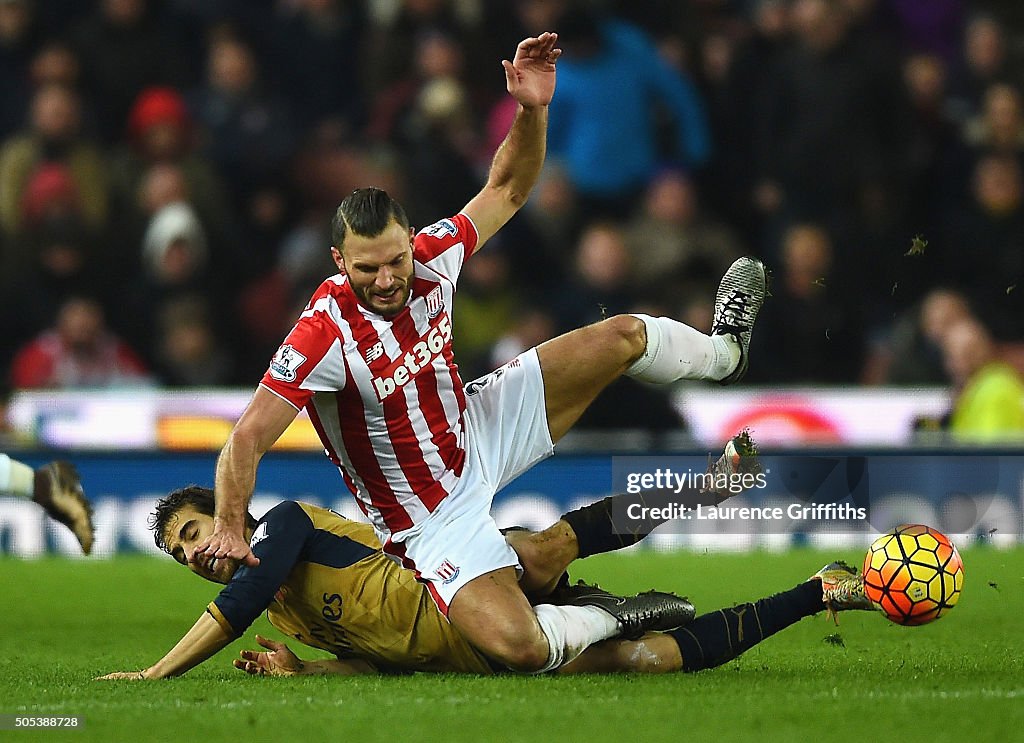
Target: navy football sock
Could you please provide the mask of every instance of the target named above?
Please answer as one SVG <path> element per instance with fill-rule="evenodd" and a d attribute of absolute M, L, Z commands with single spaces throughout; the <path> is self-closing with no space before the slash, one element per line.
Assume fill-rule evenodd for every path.
<path fill-rule="evenodd" d="M 733 659 L 771 635 L 803 618 L 823 610 L 821 582 L 812 579 L 792 589 L 757 601 L 702 615 L 685 627 L 669 632 L 679 646 L 683 661 L 682 671 L 691 672 L 716 667 Z"/>
<path fill-rule="evenodd" d="M 645 538 L 657 527 L 664 523 L 669 518 L 651 518 L 644 509 L 662 509 L 661 513 L 669 513 L 669 507 L 679 504 L 709 506 L 718 504 L 724 499 L 713 492 L 704 493 L 695 488 L 683 488 L 676 490 L 650 490 L 639 493 L 614 495 L 562 515 L 561 519 L 571 526 L 576 536 L 579 547 L 578 559 L 623 548 L 635 544 Z M 631 514 L 643 514 L 638 518 L 631 518 Z M 641 510 L 630 509 L 635 503 Z"/>
<path fill-rule="evenodd" d="M 561 519 L 567 522 L 575 533 L 579 549 L 578 559 L 623 548 L 635 544 L 644 538 L 659 525 L 664 523 L 665 519 L 644 519 L 629 523 L 629 530 L 617 528 L 613 519 L 613 510 L 618 513 L 616 507 L 633 503 L 645 504 L 644 493 L 635 495 L 614 495 L 562 515 Z"/>

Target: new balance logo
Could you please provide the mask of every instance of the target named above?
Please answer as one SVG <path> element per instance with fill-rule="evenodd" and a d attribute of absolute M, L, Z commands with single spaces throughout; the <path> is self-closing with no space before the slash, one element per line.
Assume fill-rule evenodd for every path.
<path fill-rule="evenodd" d="M 451 326 L 449 316 L 443 315 L 435 326 L 406 353 L 391 363 L 389 367 L 379 376 L 372 380 L 378 399 L 382 402 L 397 390 L 403 387 L 417 374 L 432 363 L 440 355 L 451 338 Z"/>
<path fill-rule="evenodd" d="M 383 343 L 378 341 L 369 349 L 365 353 L 365 359 L 368 364 L 383 356 L 385 351 Z"/>

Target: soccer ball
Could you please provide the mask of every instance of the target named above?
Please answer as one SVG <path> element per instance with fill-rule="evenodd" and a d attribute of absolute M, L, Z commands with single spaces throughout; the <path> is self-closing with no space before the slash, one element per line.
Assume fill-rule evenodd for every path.
<path fill-rule="evenodd" d="M 933 621 L 951 610 L 957 603 L 963 586 L 964 572 L 961 558 L 955 547 L 945 535 L 927 525 L 900 525 L 891 532 L 878 537 L 870 546 L 863 562 L 865 593 L 872 602 L 890 620 L 901 625 L 918 625 Z"/>

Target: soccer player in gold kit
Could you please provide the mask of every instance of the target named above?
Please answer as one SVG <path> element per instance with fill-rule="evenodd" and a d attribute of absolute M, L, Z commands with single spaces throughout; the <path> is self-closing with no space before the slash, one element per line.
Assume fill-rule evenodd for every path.
<path fill-rule="evenodd" d="M 403 569 L 383 554 L 371 527 L 312 505 L 285 500 L 258 521 L 250 517 L 245 533 L 261 564 L 250 568 L 229 560 L 196 562 L 190 556 L 213 528 L 213 491 L 192 485 L 161 499 L 151 522 L 158 545 L 198 575 L 226 586 L 190 630 L 161 660 L 143 671 L 107 674 L 104 679 L 153 679 L 179 675 L 215 654 L 245 631 L 264 609 L 275 628 L 303 643 L 332 653 L 336 659 L 301 662 L 284 644 L 256 636 L 267 652 L 244 650 L 234 666 L 250 673 L 278 675 L 428 671 L 488 674 L 503 670 L 474 648 L 449 624 L 413 571 Z M 559 673 L 627 671 L 656 672 L 697 670 L 722 664 L 778 630 L 826 607 L 835 610 L 871 607 L 863 596 L 862 581 L 849 569 L 833 563 L 796 588 L 759 601 L 703 616 L 690 623 L 694 612 L 689 602 L 666 594 L 661 615 L 646 625 L 643 636 L 605 641 L 590 648 Z M 544 564 L 557 580 L 573 559 L 636 542 L 649 531 L 612 536 L 608 518 L 615 496 L 566 515 L 540 539 L 530 531 L 511 531 L 507 535 L 510 544 L 530 560 Z M 558 589 L 535 598 L 554 603 L 570 603 L 593 589 L 567 586 L 564 581 Z"/>

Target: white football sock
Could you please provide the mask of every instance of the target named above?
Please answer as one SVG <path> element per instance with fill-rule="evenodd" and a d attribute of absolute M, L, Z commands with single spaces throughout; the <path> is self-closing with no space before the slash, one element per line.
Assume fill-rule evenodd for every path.
<path fill-rule="evenodd" d="M 0 494 L 31 498 L 34 493 L 34 471 L 28 466 L 11 458 L 5 454 L 0 454 Z"/>
<path fill-rule="evenodd" d="M 607 612 L 594 606 L 559 606 L 543 604 L 534 607 L 538 621 L 549 645 L 549 656 L 547 664 L 535 673 L 544 673 L 559 667 L 573 660 L 592 644 L 618 635 L 620 631 L 618 621 Z"/>
<path fill-rule="evenodd" d="M 740 358 L 740 346 L 730 335 L 707 335 L 691 327 L 667 317 L 653 317 L 641 314 L 633 314 L 645 323 L 647 344 L 643 355 L 624 373 L 628 376 L 646 382 L 665 384 L 684 379 L 691 380 L 722 380 L 736 368 Z"/>

